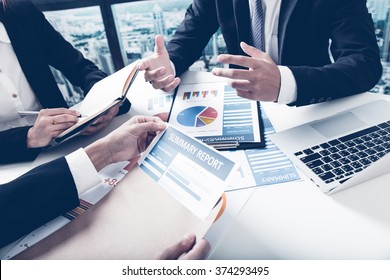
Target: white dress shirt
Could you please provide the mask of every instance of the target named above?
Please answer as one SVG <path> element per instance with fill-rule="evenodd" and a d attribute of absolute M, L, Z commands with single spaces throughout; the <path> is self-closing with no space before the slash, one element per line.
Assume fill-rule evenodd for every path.
<path fill-rule="evenodd" d="M 33 125 L 36 117 L 20 117 L 17 111 L 26 110 L 39 111 L 42 107 L 37 99 L 24 74 L 15 53 L 4 25 L 0 22 L 0 101 L 0 131 L 6 130 L 15 127 Z M 72 175 L 79 194 L 80 194 L 100 183 L 101 179 L 91 161 L 83 149 L 79 149 L 65 157 Z"/>
<path fill-rule="evenodd" d="M 278 55 L 278 28 L 280 9 L 281 4 L 282 0 L 262 0 L 263 6 L 264 16 L 264 30 L 265 48 L 265 52 L 272 58 L 275 63 L 278 63 L 279 58 Z M 288 104 L 296 101 L 297 97 L 297 87 L 295 79 L 291 71 L 288 67 L 284 66 L 278 66 L 281 76 L 281 87 L 279 92 L 279 96 L 277 102 L 281 104 Z M 249 0 L 250 13 L 252 14 L 253 5 L 255 0 Z"/>
<path fill-rule="evenodd" d="M 0 101 L 0 131 L 6 130 L 15 127 L 31 125 L 35 123 L 35 117 L 21 117 L 18 115 L 18 111 L 23 110 L 39 110 L 42 108 L 27 80 L 22 70 L 3 23 L 0 22 Z"/>

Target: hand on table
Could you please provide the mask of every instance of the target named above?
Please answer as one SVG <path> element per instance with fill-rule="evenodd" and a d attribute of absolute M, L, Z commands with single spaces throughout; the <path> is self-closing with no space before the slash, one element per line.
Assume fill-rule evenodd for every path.
<path fill-rule="evenodd" d="M 251 57 L 244 56 L 223 54 L 218 57 L 218 61 L 222 63 L 232 64 L 245 67 L 250 69 L 229 69 L 215 68 L 211 71 L 214 75 L 229 78 L 229 85 L 235 89 L 236 89 L 238 95 L 244 98 L 261 101 L 269 101 L 273 102 L 277 101 L 281 83 L 281 79 L 279 70 L 277 66 L 267 54 L 243 42 L 240 45 L 244 52 Z"/>

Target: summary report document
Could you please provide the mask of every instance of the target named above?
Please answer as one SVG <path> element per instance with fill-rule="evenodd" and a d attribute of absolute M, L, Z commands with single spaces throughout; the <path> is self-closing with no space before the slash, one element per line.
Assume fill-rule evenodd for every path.
<path fill-rule="evenodd" d="M 206 219 L 227 188 L 234 173 L 238 168 L 235 162 L 224 156 L 214 149 L 180 131 L 172 126 L 168 125 L 167 129 L 156 137 L 148 149 L 140 159 L 139 164 L 142 169 L 171 195 L 179 201 L 192 212 L 202 220 Z"/>
<path fill-rule="evenodd" d="M 236 163 L 209 146 L 167 124 L 167 129 L 158 134 L 140 158 L 108 166 L 104 171 L 104 183 L 80 195 L 80 207 L 69 212 L 44 225 L 3 251 L 2 258 L 9 259 L 20 253 L 16 258 L 27 259 L 152 259 L 159 252 L 178 241 L 186 234 L 191 232 L 202 238 L 216 219 L 222 214 L 226 203 L 224 192 L 227 188 L 238 167 Z M 80 251 L 80 247 L 89 249 Z"/>
<path fill-rule="evenodd" d="M 112 108 L 116 106 L 120 106 L 126 99 L 131 86 L 133 83 L 139 71 L 137 61 L 96 83 L 91 89 L 81 105 L 80 110 L 83 117 L 73 126 L 63 132 L 52 140 L 49 146 L 51 147 L 56 146 L 78 135 L 88 127 L 93 124 L 96 120 L 106 113 Z M 120 84 L 117 83 L 118 80 L 122 80 Z"/>
<path fill-rule="evenodd" d="M 227 85 L 225 81 L 215 81 L 211 82 L 193 83 L 181 84 L 177 89 L 169 116 L 169 123 L 192 136 L 197 138 L 219 150 L 245 149 L 254 148 L 260 148 L 265 146 L 264 136 L 260 108 L 258 102 L 239 97 L 234 89 Z"/>

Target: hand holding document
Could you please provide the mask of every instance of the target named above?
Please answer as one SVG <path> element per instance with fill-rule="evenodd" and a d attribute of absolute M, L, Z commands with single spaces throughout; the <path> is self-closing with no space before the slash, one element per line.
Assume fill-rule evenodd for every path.
<path fill-rule="evenodd" d="M 19 257 L 25 259 L 154 259 L 156 254 L 182 239 L 187 233 L 194 233 L 199 240 L 203 237 L 217 217 L 223 212 L 225 200 L 221 199 L 233 173 L 237 167 L 236 163 L 225 157 L 210 147 L 168 125 L 166 130 L 158 135 L 132 169 L 126 166 L 120 173 L 128 173 L 109 194 L 97 204 L 65 226 L 27 250 Z M 85 201 L 90 201 L 94 204 L 94 200 L 84 197 Z"/>

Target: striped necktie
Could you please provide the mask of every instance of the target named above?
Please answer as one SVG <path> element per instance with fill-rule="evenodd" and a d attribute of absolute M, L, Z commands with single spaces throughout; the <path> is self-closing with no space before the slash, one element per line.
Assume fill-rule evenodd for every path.
<path fill-rule="evenodd" d="M 252 14 L 251 26 L 252 36 L 252 42 L 253 46 L 260 50 L 265 51 L 264 36 L 264 13 L 262 4 L 262 0 L 254 0 Z"/>

